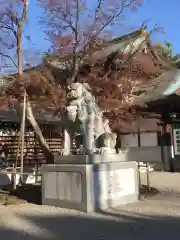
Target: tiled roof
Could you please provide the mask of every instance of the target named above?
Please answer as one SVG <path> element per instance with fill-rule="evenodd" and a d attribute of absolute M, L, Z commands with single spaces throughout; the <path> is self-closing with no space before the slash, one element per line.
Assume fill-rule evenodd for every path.
<path fill-rule="evenodd" d="M 1 108 L 0 109 L 0 122 L 10 122 L 19 123 L 21 121 L 19 116 L 17 115 L 16 111 L 10 108 L 5 109 Z M 35 112 L 35 116 L 37 121 L 41 123 L 56 123 L 61 120 L 59 118 L 47 113 L 43 112 L 39 113 Z"/>
<path fill-rule="evenodd" d="M 154 79 L 153 80 L 150 85 L 141 86 L 137 91 L 138 93 L 138 90 L 142 93 L 134 99 L 135 103 L 145 103 L 153 101 L 160 99 L 162 99 L 170 95 L 175 93 L 180 87 L 180 71 L 177 69 L 172 70 L 167 72 L 165 72 L 158 77 Z"/>

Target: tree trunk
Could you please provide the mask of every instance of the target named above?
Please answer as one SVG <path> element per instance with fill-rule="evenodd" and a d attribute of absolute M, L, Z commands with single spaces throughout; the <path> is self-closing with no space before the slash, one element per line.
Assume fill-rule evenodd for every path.
<path fill-rule="evenodd" d="M 37 140 L 39 143 L 42 149 L 48 164 L 54 163 L 54 158 L 52 153 L 49 147 L 49 146 L 46 141 L 38 124 L 34 116 L 32 109 L 31 103 L 28 101 L 27 100 L 26 111 L 26 115 L 27 119 L 32 127 L 34 132 L 35 132 Z M 18 115 L 18 116 L 22 116 L 22 111 L 23 105 L 21 104 L 15 104 L 14 106 L 16 111 Z"/>
<path fill-rule="evenodd" d="M 47 161 L 47 163 L 52 163 L 54 162 L 53 155 L 47 143 L 35 118 L 32 109 L 31 104 L 27 99 L 26 112 L 28 121 L 29 121 L 33 128 L 34 132 L 35 132 L 40 145 L 41 146 Z M 17 44 L 17 48 L 18 68 L 18 80 L 19 82 L 22 81 L 23 75 L 23 68 L 22 49 L 22 34 L 23 26 L 26 21 L 28 5 L 29 1 L 27 0 L 23 0 L 23 9 L 22 14 L 17 24 L 17 34 L 16 38 Z M 19 112 L 19 105 L 15 105 L 15 107 L 18 114 Z M 24 93 L 26 94 L 26 89 L 23 89 Z M 22 105 L 20 102 L 20 109 L 22 109 Z M 20 115 L 21 116 L 22 116 L 21 112 Z"/>
<path fill-rule="evenodd" d="M 54 158 L 52 153 L 45 139 L 37 122 L 32 111 L 32 108 L 30 102 L 27 102 L 27 109 L 26 107 L 27 114 L 27 118 L 30 123 L 31 124 L 36 135 L 36 137 L 42 149 L 48 164 L 50 164 L 54 163 Z"/>

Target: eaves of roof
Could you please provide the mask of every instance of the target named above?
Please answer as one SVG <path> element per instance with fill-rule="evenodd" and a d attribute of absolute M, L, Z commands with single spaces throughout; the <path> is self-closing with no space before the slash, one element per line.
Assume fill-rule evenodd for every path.
<path fill-rule="evenodd" d="M 152 81 L 151 85 L 145 86 L 140 87 L 137 92 L 141 92 L 141 94 L 140 95 L 135 97 L 134 99 L 134 103 L 137 104 L 147 103 L 153 101 L 157 101 L 155 100 L 166 98 L 166 97 L 176 93 L 179 88 L 180 90 L 180 70 L 175 69 L 177 70 L 172 70 L 164 73 L 159 76 Z"/>

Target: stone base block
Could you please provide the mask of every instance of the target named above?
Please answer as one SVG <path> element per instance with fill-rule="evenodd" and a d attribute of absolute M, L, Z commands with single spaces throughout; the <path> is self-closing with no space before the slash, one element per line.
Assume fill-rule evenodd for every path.
<path fill-rule="evenodd" d="M 54 158 L 54 163 L 57 164 L 63 164 L 61 163 L 70 164 L 96 164 L 103 163 L 120 162 L 125 162 L 126 160 L 123 156 L 122 154 L 109 154 L 107 155 L 93 154 L 91 155 L 73 155 L 65 156 L 55 155 Z"/>
<path fill-rule="evenodd" d="M 139 194 L 138 171 L 136 162 L 104 162 L 106 163 L 92 164 L 61 164 L 43 165 L 41 170 L 42 172 L 42 204 L 49 205 L 78 210 L 86 212 L 91 212 L 100 211 L 120 205 L 138 201 Z M 84 156 L 85 160 L 88 156 Z"/>

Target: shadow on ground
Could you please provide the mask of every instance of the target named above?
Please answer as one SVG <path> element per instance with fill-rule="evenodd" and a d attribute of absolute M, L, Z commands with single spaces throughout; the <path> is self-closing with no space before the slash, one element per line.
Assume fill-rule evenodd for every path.
<path fill-rule="evenodd" d="M 16 191 L 13 192 L 13 196 L 14 195 L 20 199 L 27 201 L 27 202 L 39 205 L 41 205 L 41 185 L 25 184 L 22 186 L 18 186 L 16 190 Z"/>
<path fill-rule="evenodd" d="M 41 185 L 25 184 L 22 186 L 18 186 L 16 190 L 16 191 L 13 192 L 13 195 L 17 197 L 19 199 L 27 201 L 27 202 L 39 205 L 41 205 Z M 146 185 L 142 185 L 141 189 L 140 190 L 140 199 L 144 200 L 142 199 L 146 198 L 151 197 L 159 193 L 157 189 L 155 188 L 151 188 L 151 189 L 149 192 Z"/>
<path fill-rule="evenodd" d="M 35 240 L 49 239 L 66 240 L 121 240 L 157 240 L 167 240 L 171 239 L 175 240 L 179 240 L 180 234 L 180 218 L 171 217 L 153 216 L 155 217 L 139 215 L 133 216 L 127 216 L 125 212 L 121 212 L 118 217 L 110 217 L 98 215 L 98 217 L 92 216 L 74 216 L 68 215 L 58 216 L 26 216 L 16 215 L 19 219 L 19 223 L 24 230 L 24 233 L 14 227 L 10 228 L 0 227 L 0 235 L 2 239 L 8 239 L 19 240 L 24 238 L 22 237 L 26 237 L 26 240 L 34 239 Z"/>

